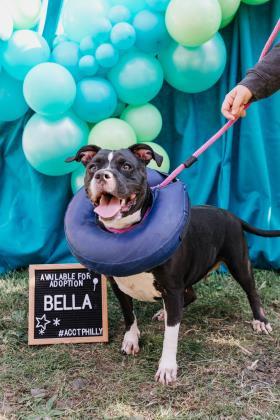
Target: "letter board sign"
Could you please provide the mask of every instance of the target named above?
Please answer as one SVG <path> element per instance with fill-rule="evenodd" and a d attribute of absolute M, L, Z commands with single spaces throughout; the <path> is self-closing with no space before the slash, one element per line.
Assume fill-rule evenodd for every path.
<path fill-rule="evenodd" d="M 105 277 L 90 271 L 79 264 L 45 264 L 43 265 L 31 265 L 29 268 L 29 321 L 28 344 L 31 345 L 65 343 L 108 342 L 107 288 Z"/>

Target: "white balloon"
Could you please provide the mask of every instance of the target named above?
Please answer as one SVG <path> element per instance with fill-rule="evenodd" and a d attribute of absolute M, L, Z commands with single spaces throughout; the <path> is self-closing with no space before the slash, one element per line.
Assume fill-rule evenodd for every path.
<path fill-rule="evenodd" d="M 29 29 L 34 27 L 38 22 L 40 17 L 41 9 L 41 0 L 3 0 L 6 5 L 12 16 L 14 23 L 14 29 Z"/>
<path fill-rule="evenodd" d="M 5 41 L 9 40 L 13 32 L 13 26 L 14 26 L 12 17 L 7 7 L 4 3 L 5 2 L 0 1 L 0 40 Z"/>

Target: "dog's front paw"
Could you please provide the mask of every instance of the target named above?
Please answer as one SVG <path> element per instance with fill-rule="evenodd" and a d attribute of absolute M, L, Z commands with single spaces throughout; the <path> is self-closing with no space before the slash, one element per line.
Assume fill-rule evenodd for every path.
<path fill-rule="evenodd" d="M 253 330 L 257 332 L 257 333 L 261 333 L 268 334 L 272 332 L 272 328 L 270 324 L 267 322 L 253 319 L 252 324 Z"/>
<path fill-rule="evenodd" d="M 140 349 L 139 348 L 139 342 L 140 332 L 137 328 L 133 328 L 126 332 L 123 340 L 121 349 L 122 353 L 129 355 L 131 354 L 134 355 L 138 353 Z"/>
<path fill-rule="evenodd" d="M 177 364 L 168 362 L 169 363 L 160 362 L 159 367 L 155 376 L 155 380 L 160 383 L 164 385 L 168 385 L 173 383 L 176 381 L 177 377 Z"/>

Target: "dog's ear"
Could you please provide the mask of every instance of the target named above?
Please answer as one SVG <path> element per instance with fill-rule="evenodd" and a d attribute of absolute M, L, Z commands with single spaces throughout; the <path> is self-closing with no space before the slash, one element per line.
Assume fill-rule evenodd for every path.
<path fill-rule="evenodd" d="M 72 161 L 82 162 L 82 163 L 85 167 L 98 152 L 101 148 L 97 146 L 93 145 L 86 145 L 88 146 L 83 146 L 83 147 L 79 149 L 75 156 L 67 158 L 65 161 L 66 162 L 74 162 Z"/>
<path fill-rule="evenodd" d="M 129 150 L 137 157 L 143 161 L 147 166 L 152 159 L 156 160 L 157 166 L 161 166 L 161 165 L 163 161 L 163 157 L 154 151 L 151 146 L 150 146 L 146 144 L 136 144 L 130 147 L 129 146 Z"/>

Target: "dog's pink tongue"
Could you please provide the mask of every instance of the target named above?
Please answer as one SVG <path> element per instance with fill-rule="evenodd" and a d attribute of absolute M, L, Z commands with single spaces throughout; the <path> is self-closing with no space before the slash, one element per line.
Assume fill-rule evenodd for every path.
<path fill-rule="evenodd" d="M 108 218 L 112 218 L 120 211 L 121 207 L 121 203 L 119 199 L 115 197 L 109 197 L 102 195 L 101 200 L 100 198 L 100 203 L 94 210 L 98 215 L 105 219 Z"/>

